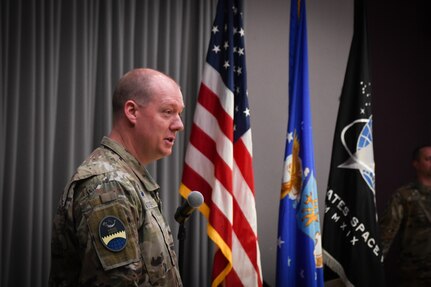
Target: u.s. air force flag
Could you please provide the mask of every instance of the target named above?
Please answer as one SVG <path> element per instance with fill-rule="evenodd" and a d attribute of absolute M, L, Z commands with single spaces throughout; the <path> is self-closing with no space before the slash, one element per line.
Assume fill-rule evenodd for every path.
<path fill-rule="evenodd" d="M 307 38 L 305 0 L 300 1 L 291 1 L 290 42 L 289 65 L 289 113 L 287 137 L 284 162 L 284 169 L 279 212 L 276 286 L 323 286 L 323 270 L 320 227 L 317 192 L 316 177 L 314 166 L 311 117 L 309 91 Z"/>
<path fill-rule="evenodd" d="M 371 81 L 368 57 L 366 22 L 364 2 L 356 0 L 354 6 L 354 31 L 340 103 L 333 144 L 332 156 L 328 186 L 325 202 L 325 211 L 323 233 L 322 237 L 325 268 L 325 280 L 341 279 L 346 286 L 384 286 L 383 257 L 379 239 L 375 201 L 375 180 L 372 124 L 371 93 Z"/>

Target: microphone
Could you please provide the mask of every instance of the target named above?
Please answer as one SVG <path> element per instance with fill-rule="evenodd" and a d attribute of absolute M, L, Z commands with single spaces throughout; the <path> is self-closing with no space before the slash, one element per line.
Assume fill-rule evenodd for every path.
<path fill-rule="evenodd" d="M 193 212 L 195 208 L 197 208 L 202 204 L 204 200 L 203 196 L 200 192 L 196 191 L 192 191 L 188 196 L 186 201 L 180 206 L 177 209 L 174 216 L 176 221 L 180 224 L 183 224 Z"/>

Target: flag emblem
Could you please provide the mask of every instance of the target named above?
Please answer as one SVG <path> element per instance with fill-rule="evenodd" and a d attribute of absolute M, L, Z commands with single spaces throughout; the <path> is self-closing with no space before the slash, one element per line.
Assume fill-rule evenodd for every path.
<path fill-rule="evenodd" d="M 341 142 L 346 151 L 349 155 L 349 159 L 337 167 L 341 168 L 355 169 L 359 170 L 362 177 L 374 194 L 375 192 L 375 180 L 374 163 L 373 148 L 372 125 L 372 116 L 370 116 L 369 119 L 359 119 L 354 121 L 343 129 L 341 135 Z M 356 142 L 356 151 L 352 152 L 347 144 L 347 138 L 346 136 L 353 127 L 362 124 L 363 126 L 361 131 Z"/>
<path fill-rule="evenodd" d="M 299 151 L 300 147 L 298 139 L 295 132 L 293 139 L 293 149 L 292 154 L 289 154 L 285 161 L 284 167 L 283 180 L 282 186 L 281 199 L 288 195 L 291 200 L 297 200 L 302 186 L 302 164 L 299 155 Z M 288 140 L 292 137 L 290 136 L 292 135 L 288 136 Z"/>

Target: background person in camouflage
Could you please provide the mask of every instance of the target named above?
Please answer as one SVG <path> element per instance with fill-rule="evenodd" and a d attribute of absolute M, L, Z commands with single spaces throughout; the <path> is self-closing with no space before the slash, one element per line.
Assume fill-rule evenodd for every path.
<path fill-rule="evenodd" d="M 50 286 L 182 286 L 171 232 L 161 213 L 161 204 L 158 194 L 159 187 L 143 166 L 171 154 L 177 132 L 184 128 L 180 115 L 184 107 L 182 94 L 178 85 L 169 77 L 157 71 L 149 69 L 135 69 L 124 75 L 118 83 L 113 96 L 113 127 L 109 136 L 102 139 L 101 145 L 79 167 L 66 187 L 53 222 Z"/>
<path fill-rule="evenodd" d="M 400 256 L 399 260 L 400 272 L 400 286 L 413 286 L 417 287 L 426 286 L 431 286 L 431 145 L 425 145 L 414 150 L 413 157 L 413 166 L 416 170 L 417 178 L 415 182 L 409 184 L 399 188 L 393 196 L 385 212 L 380 220 L 380 227 L 383 250 L 384 254 L 386 255 L 396 234 L 400 233 Z"/>

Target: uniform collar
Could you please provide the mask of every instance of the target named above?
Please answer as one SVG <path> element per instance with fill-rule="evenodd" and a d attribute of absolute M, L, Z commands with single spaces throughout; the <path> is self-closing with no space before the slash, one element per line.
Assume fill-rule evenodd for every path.
<path fill-rule="evenodd" d="M 120 144 L 112 139 L 106 136 L 104 136 L 101 142 L 101 145 L 113 151 L 123 159 L 133 170 L 136 175 L 145 186 L 148 191 L 155 191 L 161 187 L 157 184 L 154 180 L 145 167 L 131 154 Z"/>

